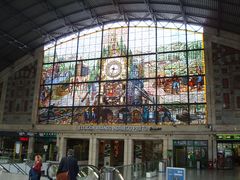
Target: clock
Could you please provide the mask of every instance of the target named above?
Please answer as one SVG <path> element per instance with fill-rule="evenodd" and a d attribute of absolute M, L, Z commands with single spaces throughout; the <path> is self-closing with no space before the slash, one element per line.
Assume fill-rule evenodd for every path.
<path fill-rule="evenodd" d="M 121 74 L 122 70 L 122 64 L 118 61 L 114 60 L 110 62 L 106 65 L 106 74 L 108 77 L 115 78 Z"/>

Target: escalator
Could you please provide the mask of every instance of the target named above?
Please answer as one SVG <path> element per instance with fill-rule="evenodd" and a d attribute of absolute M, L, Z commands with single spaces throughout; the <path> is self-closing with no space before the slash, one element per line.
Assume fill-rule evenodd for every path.
<path fill-rule="evenodd" d="M 77 179 L 80 180 L 99 180 L 100 178 L 100 170 L 96 167 L 92 165 L 83 165 L 79 166 L 79 171 Z M 51 180 L 55 180 L 58 168 L 59 163 L 50 163 L 47 169 L 47 177 Z"/>
<path fill-rule="evenodd" d="M 90 165 L 80 165 L 79 167 L 79 171 L 77 179 L 80 180 L 124 180 L 123 176 L 122 175 L 118 169 L 113 167 L 104 167 L 100 169 L 99 170 L 96 166 Z M 49 180 L 55 180 L 58 168 L 59 163 L 55 162 L 57 163 L 50 163 L 47 169 L 47 176 Z"/>

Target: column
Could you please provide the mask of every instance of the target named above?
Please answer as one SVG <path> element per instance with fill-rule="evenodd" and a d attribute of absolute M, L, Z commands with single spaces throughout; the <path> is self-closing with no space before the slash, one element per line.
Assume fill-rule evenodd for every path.
<path fill-rule="evenodd" d="M 133 163 L 133 140 L 131 139 L 125 139 L 124 142 L 124 165 L 134 164 Z"/>
<path fill-rule="evenodd" d="M 98 158 L 99 146 L 99 142 L 97 138 L 96 137 L 92 137 L 90 140 L 89 145 L 89 158 L 88 163 L 91 165 L 98 166 Z"/>
<path fill-rule="evenodd" d="M 58 157 L 59 161 L 62 157 L 66 156 L 66 148 L 67 142 L 66 144 L 67 141 L 65 140 L 67 139 L 62 136 L 60 136 L 58 142 L 59 140 L 59 146 L 58 153 L 59 159 Z"/>
<path fill-rule="evenodd" d="M 172 168 L 173 164 L 173 156 L 174 156 L 173 152 L 174 154 L 173 149 L 173 139 L 171 135 L 170 135 L 168 139 L 167 140 L 168 145 L 167 143 L 167 145 L 168 149 L 166 150 L 171 150 L 171 157 L 167 157 L 168 161 L 168 166 L 171 166 Z"/>
<path fill-rule="evenodd" d="M 29 138 L 28 145 L 27 155 L 27 159 L 32 159 L 33 157 L 34 143 L 35 141 L 34 136 L 30 136 Z"/>
<path fill-rule="evenodd" d="M 168 144 L 168 139 L 163 139 L 163 159 L 167 159 L 168 158 L 167 155 L 167 150 L 169 149 Z"/>
<path fill-rule="evenodd" d="M 125 167 L 127 165 L 133 164 L 133 141 L 132 139 L 128 139 L 128 138 L 124 140 L 124 163 Z M 124 168 L 123 175 L 126 179 L 132 179 L 131 174 L 132 176 L 132 167 L 131 169 L 129 165 L 129 168 Z"/>

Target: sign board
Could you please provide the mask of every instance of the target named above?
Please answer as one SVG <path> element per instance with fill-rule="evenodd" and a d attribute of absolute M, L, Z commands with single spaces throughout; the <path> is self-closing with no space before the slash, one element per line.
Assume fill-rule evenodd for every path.
<path fill-rule="evenodd" d="M 184 168 L 168 167 L 167 168 L 166 172 L 167 180 L 186 180 L 186 169 Z"/>
<path fill-rule="evenodd" d="M 217 140 L 240 140 L 240 134 L 217 134 L 216 137 Z"/>

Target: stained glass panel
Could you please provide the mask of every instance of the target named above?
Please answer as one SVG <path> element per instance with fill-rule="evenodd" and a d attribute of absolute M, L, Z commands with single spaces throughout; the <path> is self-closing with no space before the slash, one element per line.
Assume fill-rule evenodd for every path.
<path fill-rule="evenodd" d="M 39 122 L 41 122 L 43 124 L 70 124 L 72 120 L 72 109 L 70 108 L 56 108 L 51 106 L 48 108 L 43 108 L 39 109 L 38 115 L 39 113 Z"/>
<path fill-rule="evenodd" d="M 97 123 L 99 119 L 99 108 L 97 107 L 76 107 L 78 108 L 74 108 L 73 117 L 73 123 L 76 124 L 93 123 Z"/>
<path fill-rule="evenodd" d="M 126 76 L 127 58 L 123 57 L 125 58 L 115 58 L 103 59 L 102 62 L 102 71 L 103 69 L 101 76 L 101 80 L 113 80 L 126 79 Z"/>
<path fill-rule="evenodd" d="M 74 102 L 74 106 L 89 106 L 98 105 L 99 91 L 99 84 L 97 83 L 79 83 L 75 84 L 75 89 Z"/>
<path fill-rule="evenodd" d="M 51 100 L 50 105 L 57 106 L 72 106 L 73 104 L 73 84 L 60 84 L 58 85 L 52 85 L 52 89 Z"/>
<path fill-rule="evenodd" d="M 103 41 L 103 45 L 102 56 L 105 57 L 113 57 L 127 55 L 127 41 L 128 35 L 127 37 L 128 29 L 127 27 L 119 27 L 117 28 L 104 30 Z"/>
<path fill-rule="evenodd" d="M 78 58 L 79 60 L 86 59 L 100 58 L 101 52 L 101 41 L 102 31 L 96 31 L 98 32 L 93 32 L 86 34 L 84 32 L 80 33 L 78 48 Z"/>
<path fill-rule="evenodd" d="M 68 62 L 70 63 L 58 63 L 54 64 L 53 73 L 52 83 L 54 84 L 63 83 L 69 83 L 74 82 L 75 72 L 75 64 L 77 63 L 73 62 Z"/>
<path fill-rule="evenodd" d="M 197 76 L 189 76 L 189 80 L 188 84 L 189 86 L 190 102 L 195 102 L 193 103 L 200 102 L 205 102 L 204 95 L 205 95 L 204 91 L 205 89 L 204 80 L 205 76 L 199 75 Z M 195 99 L 194 97 L 195 95 Z"/>
<path fill-rule="evenodd" d="M 186 32 L 183 24 L 171 23 L 167 23 L 166 26 L 157 28 L 157 52 L 163 52 L 172 51 L 185 50 L 186 48 Z"/>
<path fill-rule="evenodd" d="M 206 104 L 193 104 L 195 105 L 190 105 L 190 120 L 191 124 L 205 124 L 207 122 L 206 119 L 207 118 L 206 115 Z"/>
<path fill-rule="evenodd" d="M 50 63 L 54 62 L 55 47 L 54 46 L 50 48 L 45 50 L 44 53 L 44 57 L 43 62 L 46 63 Z"/>
<path fill-rule="evenodd" d="M 188 63 L 189 71 L 189 75 L 204 75 L 205 73 L 204 55 L 202 50 L 198 50 L 200 51 L 189 51 L 188 54 Z"/>
<path fill-rule="evenodd" d="M 76 77 L 75 82 L 84 82 L 93 81 L 97 81 L 99 80 L 100 72 L 100 60 L 90 60 L 86 61 L 79 61 L 77 62 L 76 73 Z"/>
<path fill-rule="evenodd" d="M 178 52 L 174 53 L 170 53 L 158 54 L 157 61 L 157 73 L 158 77 L 174 76 L 175 75 L 179 76 L 183 76 L 187 75 L 187 62 L 186 53 L 184 52 Z"/>
<path fill-rule="evenodd" d="M 130 23 L 129 32 L 129 54 L 137 54 L 152 53 L 156 52 L 156 29 L 153 23 L 151 24 L 153 25 L 147 25 L 146 23 L 140 22 L 141 23 L 136 22 L 132 22 Z M 141 26 L 133 26 L 136 24 L 141 24 Z"/>
<path fill-rule="evenodd" d="M 77 44 L 77 38 L 73 39 L 72 39 L 66 42 L 61 43 L 56 46 L 56 49 L 55 62 L 69 61 L 76 60 Z"/>
<path fill-rule="evenodd" d="M 137 79 L 135 80 L 129 80 L 128 83 L 128 89 L 127 94 L 128 92 L 127 98 L 129 106 L 130 105 L 134 105 L 151 104 L 155 104 L 156 102 L 156 83 L 155 79 Z"/>
<path fill-rule="evenodd" d="M 52 82 L 53 65 L 54 64 L 44 64 L 42 68 L 42 72 L 41 76 L 42 75 L 41 82 L 42 86 L 44 84 L 51 84 Z"/>
<path fill-rule="evenodd" d="M 124 105 L 126 102 L 126 81 L 111 81 L 107 82 L 103 82 L 101 83 L 100 96 L 100 105 Z"/>
<path fill-rule="evenodd" d="M 190 49 L 202 49 L 203 47 L 203 28 L 199 26 L 189 25 L 187 25 L 187 37 L 188 43 L 187 48 Z"/>
<path fill-rule="evenodd" d="M 122 22 L 109 23 L 102 26 L 83 30 L 83 31 L 63 38 L 52 44 L 44 47 L 44 56 L 39 97 L 39 122 L 53 124 L 73 124 L 92 123 L 117 124 L 121 123 L 166 124 L 199 124 L 206 123 L 206 90 L 204 57 L 202 31 L 202 27 L 192 25 L 188 25 L 186 30 L 184 24 L 172 22 L 134 21 L 130 21 L 129 24 Z"/>
<path fill-rule="evenodd" d="M 72 120 L 72 108 L 53 108 L 52 111 L 54 116 L 54 120 L 52 121 L 55 121 L 54 124 L 71 124 Z"/>
<path fill-rule="evenodd" d="M 147 78 L 154 78 L 156 75 L 156 55 L 148 55 L 144 56 L 137 56 L 129 57 L 128 66 L 128 78 L 130 79 Z"/>
<path fill-rule="evenodd" d="M 157 102 L 161 104 L 178 103 L 187 103 L 188 101 L 188 96 L 187 77 L 184 77 L 174 76 L 170 78 L 158 78 L 157 83 Z"/>
<path fill-rule="evenodd" d="M 47 107 L 49 106 L 50 98 L 51 90 L 51 86 L 42 86 L 40 87 L 39 100 L 39 107 Z"/>

